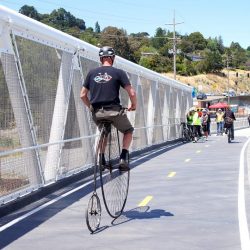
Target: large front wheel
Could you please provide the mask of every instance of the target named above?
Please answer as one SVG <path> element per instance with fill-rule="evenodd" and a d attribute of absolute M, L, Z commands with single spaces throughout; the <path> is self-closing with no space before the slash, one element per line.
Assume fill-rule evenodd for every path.
<path fill-rule="evenodd" d="M 100 179 L 103 198 L 106 209 L 108 213 L 111 217 L 116 218 L 120 216 L 125 206 L 127 198 L 129 186 L 130 171 L 120 171 L 119 169 L 120 149 L 119 134 L 117 130 L 112 126 L 107 130 L 103 129 L 101 134 L 100 141 L 100 149 L 105 156 L 106 164 L 105 170 L 103 167 L 100 167 Z"/>

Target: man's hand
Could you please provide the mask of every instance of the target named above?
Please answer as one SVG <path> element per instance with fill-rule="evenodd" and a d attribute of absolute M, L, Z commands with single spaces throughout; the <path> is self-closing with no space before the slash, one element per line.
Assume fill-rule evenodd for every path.
<path fill-rule="evenodd" d="M 131 104 L 128 108 L 128 111 L 135 111 L 136 109 L 136 105 Z"/>

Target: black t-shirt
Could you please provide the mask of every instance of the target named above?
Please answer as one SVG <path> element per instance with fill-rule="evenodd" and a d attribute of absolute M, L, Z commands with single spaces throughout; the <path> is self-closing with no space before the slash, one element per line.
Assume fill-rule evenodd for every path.
<path fill-rule="evenodd" d="M 83 85 L 86 88 L 90 91 L 90 102 L 94 108 L 96 108 L 107 105 L 119 105 L 120 103 L 119 94 L 120 86 L 124 88 L 126 85 L 130 85 L 129 79 L 124 71 L 120 69 L 115 68 L 111 66 L 102 66 L 92 70 L 87 74 L 85 81 Z"/>
<path fill-rule="evenodd" d="M 224 120 L 226 117 L 229 117 L 234 120 L 236 120 L 235 116 L 233 112 L 234 111 L 229 110 L 226 110 L 223 116 Z"/>

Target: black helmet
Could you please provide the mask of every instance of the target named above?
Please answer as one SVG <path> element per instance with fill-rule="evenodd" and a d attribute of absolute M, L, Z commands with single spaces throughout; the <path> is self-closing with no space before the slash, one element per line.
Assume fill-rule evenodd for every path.
<path fill-rule="evenodd" d="M 112 56 L 110 57 L 115 56 L 115 52 L 113 48 L 108 46 L 103 46 L 105 47 L 100 48 L 99 52 L 99 56 L 102 58 L 103 57 Z"/>

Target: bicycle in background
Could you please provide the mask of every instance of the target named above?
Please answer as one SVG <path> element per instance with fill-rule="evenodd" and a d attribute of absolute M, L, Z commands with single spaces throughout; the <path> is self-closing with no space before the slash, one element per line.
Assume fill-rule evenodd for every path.
<path fill-rule="evenodd" d="M 190 127 L 187 126 L 187 123 L 183 122 L 181 122 L 181 131 L 182 141 L 183 143 L 192 141 L 193 139 L 193 133 Z"/>

